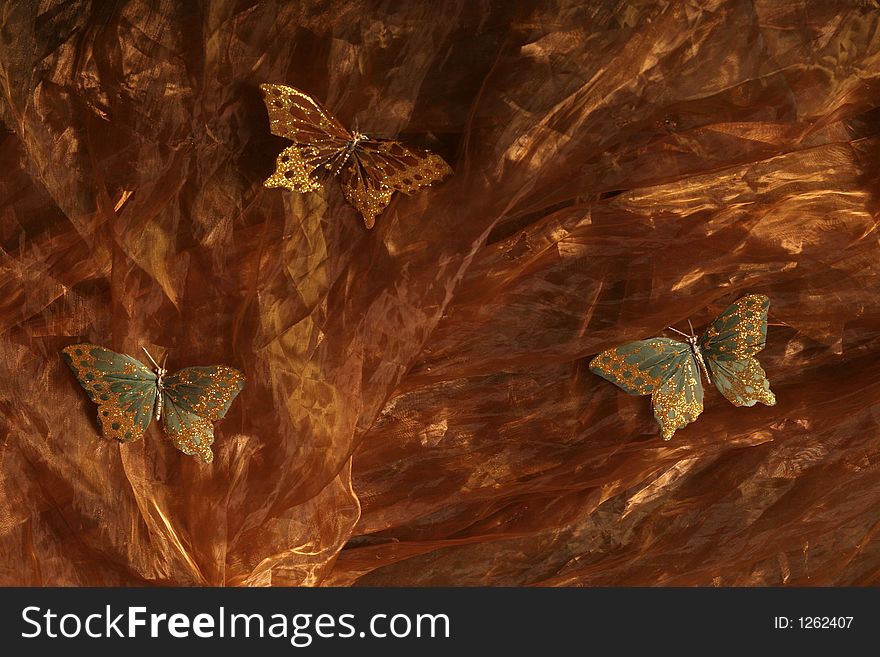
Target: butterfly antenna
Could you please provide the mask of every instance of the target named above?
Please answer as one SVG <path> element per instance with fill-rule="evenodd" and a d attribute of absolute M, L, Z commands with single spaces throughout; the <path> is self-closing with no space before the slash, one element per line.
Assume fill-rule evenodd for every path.
<path fill-rule="evenodd" d="M 161 369 L 161 367 L 147 350 L 146 348 L 142 346 L 142 349 L 145 353 L 154 366 L 158 369 Z"/>
<path fill-rule="evenodd" d="M 667 329 L 679 334 L 685 337 L 692 337 L 687 334 L 672 327 L 666 327 Z"/>
<path fill-rule="evenodd" d="M 696 337 L 694 331 L 692 324 L 690 319 L 688 319 L 688 324 L 691 332 L 691 336 L 689 337 Z"/>
<path fill-rule="evenodd" d="M 163 357 L 161 366 L 164 370 L 166 365 L 169 353 L 169 351 L 166 351 Z"/>
<path fill-rule="evenodd" d="M 355 116 L 354 123 L 354 133 L 358 142 L 366 140 L 368 137 L 359 131 L 358 119 Z"/>

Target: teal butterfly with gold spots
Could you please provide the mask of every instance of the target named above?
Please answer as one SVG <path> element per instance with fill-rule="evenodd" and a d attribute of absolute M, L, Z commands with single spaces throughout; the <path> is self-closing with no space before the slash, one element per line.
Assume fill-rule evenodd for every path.
<path fill-rule="evenodd" d="M 758 402 L 771 406 L 777 402 L 765 374 L 755 355 L 765 347 L 769 301 L 766 296 L 752 294 L 739 299 L 714 320 L 702 338 L 669 328 L 685 337 L 685 343 L 667 338 L 654 338 L 633 342 L 602 352 L 590 362 L 590 370 L 617 385 L 629 394 L 638 395 L 651 394 L 654 413 L 664 439 L 669 440 L 677 430 L 694 421 L 703 410 L 703 391 L 701 373 L 735 406 L 752 406 Z"/>
<path fill-rule="evenodd" d="M 154 368 L 150 368 L 134 358 L 92 344 L 82 343 L 63 348 L 63 356 L 84 389 L 98 406 L 98 416 L 104 435 L 124 443 L 141 439 L 152 419 L 163 420 L 164 428 L 176 448 L 188 455 L 195 455 L 208 464 L 213 460 L 212 445 L 214 440 L 213 421 L 224 417 L 233 400 L 244 386 L 245 378 L 239 371 L 226 366 L 188 367 L 170 375 L 164 367 L 165 361 L 160 366 L 144 348 Z"/>

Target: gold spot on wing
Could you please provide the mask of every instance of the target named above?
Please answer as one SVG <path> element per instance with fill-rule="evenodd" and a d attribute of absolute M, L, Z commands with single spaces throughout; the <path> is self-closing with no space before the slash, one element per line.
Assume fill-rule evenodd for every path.
<path fill-rule="evenodd" d="M 680 390 L 676 390 L 675 376 L 669 378 L 658 388 L 652 393 L 652 402 L 655 418 L 660 426 L 663 439 L 669 441 L 677 430 L 694 421 L 701 413 L 703 409 L 702 399 L 697 393 L 698 380 L 692 360 L 688 358 L 683 365 L 679 365 L 677 369 L 684 367 L 685 371 L 683 384 Z"/>
<path fill-rule="evenodd" d="M 188 426 L 181 422 L 179 432 L 168 432 L 175 447 L 186 454 L 196 456 L 206 463 L 211 463 L 214 457 L 210 446 L 214 443 L 213 427 L 211 421 L 199 418 Z"/>
<path fill-rule="evenodd" d="M 145 428 L 135 422 L 135 410 L 124 407 L 120 400 L 121 393 L 111 391 L 103 377 L 108 373 L 95 366 L 96 358 L 92 355 L 92 350 L 105 350 L 101 347 L 88 343 L 66 346 L 62 351 L 67 355 L 79 381 L 89 394 L 90 398 L 98 407 L 98 417 L 104 437 L 126 443 L 142 439 Z M 123 373 L 130 374 L 137 373 L 138 369 L 133 363 L 127 361 L 123 367 Z M 126 385 L 125 389 L 130 390 L 131 386 Z"/>

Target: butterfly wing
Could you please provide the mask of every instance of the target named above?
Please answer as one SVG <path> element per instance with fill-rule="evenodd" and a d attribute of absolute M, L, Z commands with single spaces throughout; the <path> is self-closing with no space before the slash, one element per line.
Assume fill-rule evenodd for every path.
<path fill-rule="evenodd" d="M 63 349 L 63 356 L 84 389 L 98 406 L 98 416 L 104 435 L 122 442 L 131 442 L 141 438 L 150 422 L 153 412 L 157 393 L 156 376 L 146 365 L 131 357 L 88 343 L 69 345 Z"/>
<path fill-rule="evenodd" d="M 697 364 L 688 347 L 688 352 L 681 355 L 672 366 L 670 374 L 659 388 L 652 393 L 652 401 L 655 417 L 660 426 L 664 440 L 671 439 L 676 430 L 694 421 L 703 410 L 703 390 Z"/>
<path fill-rule="evenodd" d="M 660 426 L 663 438 L 669 440 L 678 429 L 694 421 L 703 410 L 703 391 L 696 363 L 688 345 L 666 338 L 654 338 L 633 342 L 599 353 L 590 363 L 590 370 L 617 385 L 629 394 L 638 395 L 651 394 L 655 418 Z"/>
<path fill-rule="evenodd" d="M 197 456 L 209 464 L 213 459 L 211 447 L 214 440 L 213 421 L 224 417 L 233 400 L 244 386 L 244 376 L 237 370 L 224 366 L 186 368 L 165 378 L 163 393 L 163 414 L 165 431 L 177 448 L 186 454 Z"/>
<path fill-rule="evenodd" d="M 409 148 L 395 140 L 367 139 L 359 143 L 348 163 L 343 168 L 340 174 L 340 181 L 345 197 L 361 214 L 368 229 L 374 225 L 376 216 L 386 208 L 394 192 L 398 191 L 409 194 L 444 178 L 452 173 L 451 168 L 441 157 L 429 151 Z"/>
<path fill-rule="evenodd" d="M 763 295 L 748 295 L 738 300 L 715 319 L 700 340 L 699 345 L 716 386 L 723 396 L 736 406 L 753 406 L 757 401 L 772 407 L 776 401 L 765 373 L 755 355 L 764 348 L 766 340 L 769 299 Z"/>
<path fill-rule="evenodd" d="M 315 191 L 323 186 L 315 174 L 322 165 L 333 170 L 341 164 L 340 159 L 345 156 L 349 143 L 354 137 L 315 100 L 303 92 L 284 85 L 264 84 L 259 86 L 264 93 L 264 100 L 269 116 L 271 133 L 295 142 L 278 154 L 276 162 L 276 170 L 263 184 L 267 187 L 285 187 L 297 192 Z"/>

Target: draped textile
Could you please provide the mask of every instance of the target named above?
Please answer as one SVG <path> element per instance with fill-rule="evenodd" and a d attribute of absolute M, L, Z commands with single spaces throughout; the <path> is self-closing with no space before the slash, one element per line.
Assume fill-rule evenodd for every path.
<path fill-rule="evenodd" d="M 880 116 L 880 9 L 874 2 L 754 0 L 652 1 L 498 0 L 246 2 L 45 2 L 5 3 L 0 15 L 0 583 L 36 585 L 862 585 L 878 584 L 880 508 L 880 244 L 877 231 Z M 667 325 L 701 327 L 745 292 L 767 294 L 771 302 L 767 347 L 759 356 L 779 402 L 773 407 L 736 408 L 708 387 L 702 417 L 662 442 L 647 397 L 631 397 L 587 370 L 591 355 L 626 341 L 658 336 Z M 409 197 L 399 193 L 369 232 L 334 182 L 304 196 L 262 186 L 286 141 L 271 135 L 258 84 L 285 83 L 311 93 L 347 126 L 436 152 L 453 166 L 453 177 Z M 212 466 L 181 455 L 154 426 L 142 441 L 122 446 L 100 438 L 95 410 L 59 356 L 64 345 L 86 340 L 128 353 L 169 350 L 168 368 L 221 364 L 243 370 L 248 383 L 216 430 Z"/>

